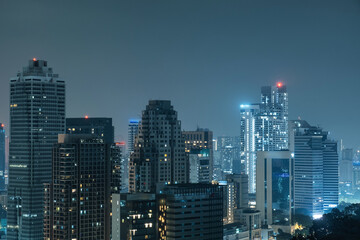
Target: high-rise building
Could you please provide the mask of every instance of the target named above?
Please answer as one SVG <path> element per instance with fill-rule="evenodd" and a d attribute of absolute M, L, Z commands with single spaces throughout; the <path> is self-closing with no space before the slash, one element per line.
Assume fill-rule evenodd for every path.
<path fill-rule="evenodd" d="M 290 151 L 257 151 L 257 165 L 256 169 L 257 173 L 256 185 L 256 207 L 259 211 L 263 226 L 272 225 L 284 226 L 283 231 L 290 231 L 291 220 L 293 215 L 293 160 Z"/>
<path fill-rule="evenodd" d="M 181 130 L 181 123 L 177 118 L 177 113 L 173 108 L 170 101 L 158 100 L 150 100 L 142 114 L 142 118 L 139 124 L 139 131 L 135 141 L 134 152 L 131 156 L 129 168 L 129 188 L 130 192 L 155 192 L 157 185 L 185 183 L 189 182 L 188 169 L 188 162 L 185 153 L 185 145 Z"/>
<path fill-rule="evenodd" d="M 339 166 L 339 172 L 340 182 L 344 184 L 348 183 L 352 183 L 353 167 L 353 163 L 354 153 L 353 149 L 342 149 L 341 151 L 341 155 L 342 157 Z"/>
<path fill-rule="evenodd" d="M 236 222 L 236 210 L 248 208 L 249 204 L 248 205 L 249 200 L 248 189 L 248 176 L 245 174 L 230 174 L 226 176 L 226 184 L 224 192 L 225 197 L 224 202 L 224 211 L 225 217 L 223 222 L 230 223 Z"/>
<path fill-rule="evenodd" d="M 256 153 L 258 149 L 257 145 L 257 141 L 259 141 L 258 124 L 259 122 L 257 118 L 260 112 L 260 104 L 253 104 L 249 105 L 240 105 L 241 109 L 240 111 L 241 115 L 240 126 L 240 142 L 241 160 L 244 162 L 245 170 L 244 172 L 249 176 L 249 192 L 253 193 L 255 192 L 256 172 Z"/>
<path fill-rule="evenodd" d="M 114 128 L 112 124 L 112 118 L 95 118 L 86 116 L 83 118 L 66 118 L 66 133 L 71 134 L 91 134 L 102 139 L 104 139 L 105 142 L 110 143 L 114 143 Z"/>
<path fill-rule="evenodd" d="M 210 150 L 208 149 L 194 149 L 187 153 L 189 161 L 189 182 L 192 183 L 210 183 L 212 179 L 212 174 L 210 169 L 212 168 L 211 164 L 210 155 Z"/>
<path fill-rule="evenodd" d="M 249 193 L 255 193 L 256 189 L 256 151 L 275 151 L 288 149 L 288 98 L 286 86 L 279 82 L 274 86 L 265 86 L 261 88 L 261 104 L 244 104 L 240 105 L 240 112 L 241 118 L 240 122 L 241 156 L 241 161 L 245 162 L 245 173 L 249 175 Z"/>
<path fill-rule="evenodd" d="M 353 185 L 353 190 L 360 190 L 360 161 L 354 161 L 353 164 L 353 181 L 352 179 Z"/>
<path fill-rule="evenodd" d="M 185 150 L 188 155 L 189 159 L 189 171 L 190 169 L 189 178 L 190 183 L 210 183 L 213 179 L 213 159 L 212 132 L 207 129 L 201 129 L 199 128 L 195 131 L 183 131 L 183 135 L 185 140 Z"/>
<path fill-rule="evenodd" d="M 114 143 L 108 143 L 103 139 L 91 134 L 86 135 L 80 134 L 60 134 L 58 144 L 55 145 L 53 151 L 53 162 L 52 181 L 46 186 L 45 197 L 45 202 L 44 235 L 45 239 L 102 239 L 109 240 L 111 232 L 111 197 L 113 193 L 119 193 L 119 176 L 117 172 L 121 169 L 116 168 L 120 160 L 120 150 Z"/>
<path fill-rule="evenodd" d="M 217 146 L 217 150 L 219 153 L 219 159 L 217 159 L 217 162 L 219 162 L 221 168 L 224 175 L 229 174 L 236 173 L 240 173 L 241 171 L 240 156 L 240 139 L 239 137 L 221 136 L 222 137 L 218 137 Z"/>
<path fill-rule="evenodd" d="M 290 150 L 294 155 L 294 190 L 295 212 L 308 215 L 317 218 L 321 217 L 323 213 L 337 206 L 338 202 L 339 188 L 339 169 L 337 149 L 337 142 L 328 139 L 328 132 L 324 131 L 320 127 L 312 126 L 307 122 L 303 120 L 290 121 Z"/>
<path fill-rule="evenodd" d="M 128 128 L 128 136 L 127 147 L 127 151 L 125 155 L 123 155 L 122 162 L 122 192 L 125 193 L 129 192 L 129 169 L 130 157 L 134 150 L 135 139 L 138 133 L 139 121 L 140 120 L 132 119 L 129 121 Z"/>
<path fill-rule="evenodd" d="M 339 202 L 339 163 L 337 149 L 337 142 L 333 140 L 327 139 L 328 132 L 324 132 L 323 139 L 323 185 L 324 203 L 323 201 L 324 207 L 324 212 L 326 213 L 337 207 Z"/>
<path fill-rule="evenodd" d="M 0 124 L 0 191 L 6 189 L 5 184 L 5 138 L 5 125 L 1 123 Z"/>
<path fill-rule="evenodd" d="M 138 133 L 139 124 L 139 120 L 132 119 L 129 121 L 128 128 L 128 143 L 127 141 L 128 148 L 128 152 L 131 153 L 134 151 L 135 138 Z"/>
<path fill-rule="evenodd" d="M 7 239 L 43 239 L 43 227 L 44 199 L 43 184 L 50 182 L 51 178 L 52 160 L 51 162 L 53 144 L 57 142 L 57 134 L 65 132 L 65 82 L 59 79 L 58 74 L 53 73 L 52 68 L 48 66 L 47 61 L 34 59 L 28 62 L 30 64 L 10 80 L 10 130 L 9 171 L 8 204 L 8 234 Z"/>
<path fill-rule="evenodd" d="M 96 118 L 86 116 L 82 118 L 66 118 L 66 133 L 74 135 L 74 134 L 91 135 L 95 138 L 102 139 L 104 143 L 113 144 L 114 142 L 114 127 L 112 123 L 112 118 Z M 121 166 L 122 164 L 121 159 L 114 159 L 112 167 L 114 171 L 112 175 L 111 175 L 114 179 L 113 183 L 118 182 L 115 187 L 115 191 L 121 190 L 122 176 L 122 170 Z M 116 142 L 115 145 L 117 150 L 123 155 L 125 151 L 124 147 L 124 143 L 120 142 Z"/>
<path fill-rule="evenodd" d="M 295 190 L 294 194 L 295 204 L 295 209 L 296 213 L 305 214 L 314 217 L 321 217 L 324 211 L 323 204 L 323 165 L 322 130 L 316 127 L 309 125 L 306 121 L 300 120 L 290 121 L 290 149 L 294 154 L 295 158 L 294 169 L 294 186 Z"/>
<path fill-rule="evenodd" d="M 158 240 L 157 235 L 158 231 L 157 227 L 157 206 L 156 195 L 153 193 L 124 193 L 120 194 L 113 194 L 112 203 L 112 240 L 141 240 L 145 239 L 152 240 Z"/>
<path fill-rule="evenodd" d="M 200 239 L 205 240 L 223 240 L 223 187 L 218 185 L 206 184 L 175 184 L 171 185 L 165 186 L 158 200 L 158 212 L 158 231 L 159 235 L 158 239 L 164 239 L 168 240 L 183 239 L 196 240 Z"/>

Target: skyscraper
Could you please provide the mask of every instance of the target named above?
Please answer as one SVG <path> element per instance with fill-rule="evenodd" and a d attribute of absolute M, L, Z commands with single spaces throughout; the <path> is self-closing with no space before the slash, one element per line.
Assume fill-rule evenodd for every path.
<path fill-rule="evenodd" d="M 135 138 L 138 132 L 139 125 L 139 121 L 134 119 L 132 119 L 129 121 L 128 128 L 128 143 L 127 141 L 128 147 L 128 152 L 130 153 L 134 151 L 134 148 Z"/>
<path fill-rule="evenodd" d="M 5 125 L 1 123 L 0 124 L 0 190 L 5 190 L 5 128 L 4 130 Z"/>
<path fill-rule="evenodd" d="M 318 218 L 322 216 L 324 212 L 337 206 L 338 202 L 338 187 L 339 183 L 338 174 L 339 168 L 336 142 L 328 139 L 328 132 L 324 131 L 320 127 L 312 126 L 307 122 L 303 120 L 290 121 L 290 150 L 294 155 L 294 193 L 295 209 L 296 213 L 306 214 L 314 218 Z"/>
<path fill-rule="evenodd" d="M 241 160 L 244 162 L 245 170 L 244 172 L 249 176 L 249 192 L 253 193 L 255 192 L 256 172 L 256 151 L 259 150 L 257 143 L 259 140 L 259 129 L 258 125 L 259 123 L 258 118 L 260 111 L 260 104 L 252 104 L 250 105 L 241 105 L 240 114 L 241 114 L 240 127 L 240 140 Z"/>
<path fill-rule="evenodd" d="M 245 174 L 230 174 L 226 176 L 226 181 L 227 183 L 225 189 L 224 194 L 226 194 L 226 199 L 224 202 L 224 213 L 226 217 L 224 219 L 226 223 L 231 223 L 236 222 L 235 212 L 240 209 L 248 208 L 249 197 L 248 190 L 248 176 Z"/>
<path fill-rule="evenodd" d="M 185 153 L 185 145 L 181 130 L 181 123 L 177 118 L 177 113 L 173 108 L 170 101 L 158 100 L 150 100 L 142 114 L 142 118 L 139 124 L 139 131 L 135 141 L 134 152 L 131 156 L 129 175 L 129 187 L 130 192 L 156 192 L 156 185 L 183 183 L 187 183 L 189 178 L 188 173 L 188 162 Z"/>
<path fill-rule="evenodd" d="M 284 226 L 284 231 L 290 231 L 291 219 L 293 215 L 293 160 L 290 151 L 257 151 L 257 178 L 256 182 L 257 186 L 256 197 L 256 207 L 260 212 L 261 219 L 263 225 L 279 225 Z M 285 228 L 286 225 L 289 228 Z"/>
<path fill-rule="evenodd" d="M 240 113 L 241 117 L 240 124 L 241 154 L 242 161 L 245 162 L 246 169 L 245 173 L 249 175 L 249 192 L 253 194 L 256 190 L 256 151 L 275 151 L 288 149 L 288 98 L 286 86 L 279 82 L 274 86 L 265 86 L 261 88 L 261 104 L 244 104 L 240 105 Z"/>
<path fill-rule="evenodd" d="M 324 196 L 324 210 L 326 214 L 328 212 L 332 209 L 337 207 L 339 202 L 339 164 L 337 148 L 337 142 L 333 140 L 327 138 L 328 132 L 324 132 L 323 139 L 323 182 L 324 186 L 323 190 Z"/>
<path fill-rule="evenodd" d="M 210 183 L 213 179 L 213 159 L 212 132 L 207 129 L 198 128 L 196 131 L 183 131 L 183 134 L 185 142 L 185 151 L 187 152 L 189 159 L 189 166 L 190 174 L 189 179 L 191 183 Z"/>
<path fill-rule="evenodd" d="M 352 182 L 353 169 L 353 165 L 354 151 L 355 150 L 347 148 L 341 150 L 341 160 L 339 165 L 340 169 L 340 182 Z"/>
<path fill-rule="evenodd" d="M 51 162 L 53 144 L 57 142 L 57 134 L 64 133 L 65 127 L 65 82 L 59 79 L 58 74 L 53 73 L 52 67 L 48 67 L 47 61 L 34 59 L 29 62 L 28 66 L 23 68 L 23 71 L 18 73 L 16 77 L 10 79 L 10 130 L 9 171 L 8 204 L 8 239 L 43 239 L 43 218 L 44 206 L 43 195 L 44 183 L 50 182 L 51 178 L 51 170 L 52 166 Z"/>
<path fill-rule="evenodd" d="M 122 192 L 127 193 L 125 192 L 129 192 L 129 169 L 130 157 L 134 150 L 135 139 L 138 133 L 139 124 L 139 120 L 133 119 L 132 118 L 129 122 L 128 127 L 128 133 L 127 150 L 126 155 L 123 155 L 122 168 Z"/>
<path fill-rule="evenodd" d="M 45 223 L 44 231 L 45 239 L 100 239 L 109 240 L 111 231 L 111 197 L 112 193 L 119 193 L 120 189 L 119 183 L 120 177 L 117 172 L 121 169 L 114 168 L 119 164 L 120 158 L 120 150 L 114 143 L 108 143 L 103 139 L 95 135 L 87 134 L 60 134 L 58 144 L 54 145 L 52 179 L 51 183 L 47 186 L 45 194 Z"/>
<path fill-rule="evenodd" d="M 222 172 L 226 174 L 239 173 L 241 172 L 240 159 L 240 139 L 238 136 L 234 137 L 228 136 L 220 136 L 219 138 L 218 136 L 217 146 L 217 150 L 219 154 L 217 161 L 220 165 Z"/>

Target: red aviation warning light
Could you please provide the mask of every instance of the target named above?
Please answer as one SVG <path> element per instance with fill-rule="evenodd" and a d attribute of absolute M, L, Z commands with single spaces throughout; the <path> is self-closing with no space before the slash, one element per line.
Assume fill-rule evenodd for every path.
<path fill-rule="evenodd" d="M 90 117 L 87 115 L 85 115 L 85 119 L 88 119 Z"/>
<path fill-rule="evenodd" d="M 278 88 L 280 88 L 284 85 L 283 84 L 282 82 L 278 82 L 277 85 Z"/>
<path fill-rule="evenodd" d="M 116 145 L 119 146 L 125 146 L 126 142 L 125 144 L 125 141 L 120 141 L 122 142 L 116 142 Z"/>
<path fill-rule="evenodd" d="M 33 58 L 33 61 L 37 61 L 37 59 L 35 58 Z"/>
<path fill-rule="evenodd" d="M 6 125 L 2 124 L 1 123 L 1 127 L 4 127 Z"/>

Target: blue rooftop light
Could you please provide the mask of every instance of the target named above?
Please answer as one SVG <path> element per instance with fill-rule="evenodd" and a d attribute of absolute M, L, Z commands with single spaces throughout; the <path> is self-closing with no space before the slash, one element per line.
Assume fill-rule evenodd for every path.
<path fill-rule="evenodd" d="M 135 119 L 130 119 L 129 122 L 132 123 L 139 123 L 139 120 Z"/>

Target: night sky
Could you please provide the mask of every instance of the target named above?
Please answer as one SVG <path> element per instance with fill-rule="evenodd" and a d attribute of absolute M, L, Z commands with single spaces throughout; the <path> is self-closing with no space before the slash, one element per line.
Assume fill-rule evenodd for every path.
<path fill-rule="evenodd" d="M 359 105 L 360 81 L 360 1 L 356 0 L 314 0 L 212 1 L 208 0 L 184 1 L 51 1 L 0 1 L 0 122 L 9 123 L 9 80 L 34 57 L 46 60 L 67 84 L 67 117 L 112 117 L 116 131 L 116 137 L 123 140 L 127 138 L 127 123 L 130 118 L 139 118 L 149 99 L 170 99 L 178 113 L 183 129 L 192 130 L 199 126 L 213 130 L 215 136 L 226 135 L 239 135 L 239 105 L 245 103 L 260 102 L 260 86 L 273 84 L 281 79 L 288 87 L 290 119 L 301 118 L 330 131 L 332 139 L 343 139 L 346 147 L 360 147 L 360 109 Z"/>

